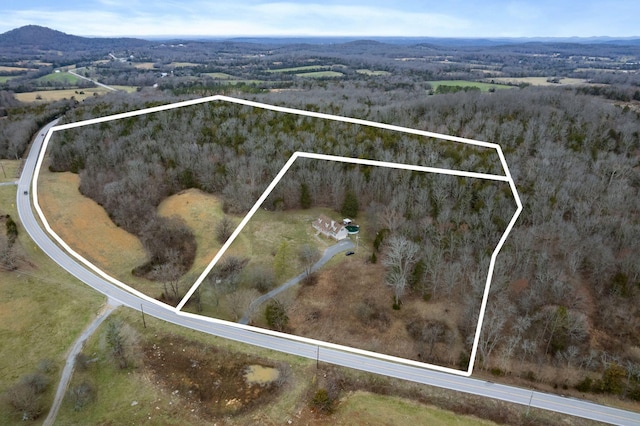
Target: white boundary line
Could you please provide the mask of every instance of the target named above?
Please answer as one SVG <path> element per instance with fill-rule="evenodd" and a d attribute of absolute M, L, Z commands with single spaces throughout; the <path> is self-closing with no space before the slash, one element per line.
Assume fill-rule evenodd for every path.
<path fill-rule="evenodd" d="M 72 123 L 53 127 L 48 131 L 38 158 L 32 184 L 32 190 L 34 207 L 46 230 L 68 253 L 104 279 L 150 302 L 180 315 L 200 318 L 213 323 L 226 325 L 287 339 L 410 365 L 468 377 L 472 374 L 489 293 L 496 258 L 522 210 L 522 205 L 501 148 L 498 144 L 491 143 L 369 121 L 277 106 L 217 95 L 209 97 L 170 104 Z M 298 157 L 392 168 L 508 182 L 517 205 L 517 209 L 492 254 L 469 363 L 467 371 L 454 369 L 349 347 L 222 320 L 181 311 L 187 301 L 275 187 Z M 69 129 L 188 106 L 205 103 L 214 101 L 222 101 L 280 112 L 344 122 L 457 142 L 482 147 L 495 149 L 499 157 L 505 176 L 413 165 L 301 152 L 295 152 L 280 171 L 203 272 L 192 286 L 183 299 L 175 308 L 156 300 L 108 275 L 72 249 L 51 228 L 38 202 L 38 178 L 51 136 L 54 132 Z"/>

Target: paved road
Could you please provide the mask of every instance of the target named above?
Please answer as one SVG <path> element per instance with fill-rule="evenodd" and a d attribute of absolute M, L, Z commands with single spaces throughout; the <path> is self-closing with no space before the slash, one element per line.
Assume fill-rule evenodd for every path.
<path fill-rule="evenodd" d="M 56 392 L 53 403 L 45 420 L 42 426 L 51 426 L 53 425 L 69 384 L 75 366 L 76 356 L 80 353 L 84 346 L 85 341 L 92 335 L 99 326 L 116 308 L 120 304 L 116 303 L 108 303 L 102 310 L 99 316 L 95 318 L 93 322 L 87 327 L 76 341 L 68 355 Z"/>
<path fill-rule="evenodd" d="M 93 80 L 89 78 L 75 72 L 71 70 L 68 70 L 67 72 L 81 79 L 83 79 L 91 82 L 98 86 L 105 88 L 111 91 L 117 91 L 118 89 L 111 87 L 101 83 L 96 80 Z M 80 68 L 76 70 L 78 71 L 82 68 Z"/>
<path fill-rule="evenodd" d="M 250 313 L 254 312 L 261 304 L 289 288 L 297 284 L 304 279 L 306 274 L 302 273 L 286 282 L 282 285 L 257 298 L 251 302 L 248 310 L 238 322 L 241 324 L 248 324 Z M 336 244 L 331 246 L 325 250 L 322 257 L 312 266 L 311 271 L 312 273 L 317 271 L 323 266 L 334 256 L 344 251 L 355 248 L 354 244 L 350 240 L 346 239 L 341 241 Z"/>
<path fill-rule="evenodd" d="M 0 186 L 8 186 L 17 185 L 18 183 L 18 181 L 11 181 L 9 182 L 0 182 Z"/>
<path fill-rule="evenodd" d="M 350 368 L 487 397 L 590 419 L 607 423 L 623 425 L 640 425 L 640 413 L 617 409 L 585 401 L 464 377 L 402 364 L 298 341 L 291 340 L 286 338 L 268 335 L 238 326 L 216 323 L 188 313 L 180 313 L 171 308 L 137 296 L 109 282 L 85 268 L 54 243 L 39 225 L 31 208 L 29 197 L 23 194 L 32 178 L 37 156 L 44 138 L 39 134 L 34 141 L 19 182 L 17 194 L 17 205 L 21 222 L 36 244 L 48 255 L 61 266 L 83 282 L 115 301 L 139 311 L 143 306 L 145 314 L 185 327 L 229 339 Z M 56 123 L 51 123 L 40 132 L 45 132 Z"/>

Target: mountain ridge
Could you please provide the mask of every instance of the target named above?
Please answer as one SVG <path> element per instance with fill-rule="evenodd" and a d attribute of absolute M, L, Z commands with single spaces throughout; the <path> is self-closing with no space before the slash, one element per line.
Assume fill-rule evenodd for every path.
<path fill-rule="evenodd" d="M 44 51 L 57 51 L 72 48 L 78 50 L 105 49 L 124 47 L 137 47 L 151 44 L 152 42 L 145 40 L 134 38 L 94 38 L 72 35 L 46 27 L 35 25 L 26 25 L 0 34 L 0 47 L 7 48 L 29 48 Z"/>

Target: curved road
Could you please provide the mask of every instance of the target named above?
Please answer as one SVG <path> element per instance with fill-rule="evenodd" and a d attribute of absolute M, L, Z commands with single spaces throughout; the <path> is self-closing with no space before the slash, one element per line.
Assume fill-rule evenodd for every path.
<path fill-rule="evenodd" d="M 257 298 L 250 303 L 248 310 L 238 322 L 241 324 L 248 324 L 250 313 L 254 312 L 261 304 L 289 288 L 297 284 L 306 277 L 306 273 L 303 273 L 289 280 L 282 285 Z M 327 248 L 320 259 L 312 266 L 311 271 L 312 273 L 317 271 L 333 257 L 339 253 L 356 247 L 354 245 L 350 240 L 345 239 Z"/>
<path fill-rule="evenodd" d="M 233 340 L 350 368 L 482 396 L 613 424 L 625 425 L 640 424 L 640 413 L 627 411 L 580 400 L 455 375 L 392 362 L 357 354 L 264 334 L 247 329 L 211 322 L 188 313 L 179 313 L 173 308 L 157 304 L 130 293 L 98 276 L 81 265 L 57 245 L 52 240 L 44 231 L 35 217 L 30 203 L 30 196 L 24 194 L 29 190 L 38 154 L 44 140 L 44 136 L 58 121 L 54 121 L 43 128 L 34 140 L 18 184 L 17 205 L 21 222 L 34 241 L 42 250 L 62 267 L 83 282 L 115 301 L 137 310 L 144 308 L 145 314 L 185 327 Z"/>
<path fill-rule="evenodd" d="M 98 86 L 102 87 L 111 91 L 117 91 L 118 89 L 109 86 L 101 83 L 96 80 L 93 80 L 89 78 L 75 72 L 71 70 L 66 71 L 78 78 L 89 81 L 93 83 Z M 77 71 L 81 70 L 80 69 L 80 68 L 76 70 Z"/>

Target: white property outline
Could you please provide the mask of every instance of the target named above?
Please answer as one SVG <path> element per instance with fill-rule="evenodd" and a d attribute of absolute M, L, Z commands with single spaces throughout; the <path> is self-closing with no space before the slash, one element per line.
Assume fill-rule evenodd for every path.
<path fill-rule="evenodd" d="M 104 279 L 137 296 L 164 309 L 170 310 L 179 315 L 201 318 L 210 322 L 239 328 L 272 336 L 338 350 L 453 374 L 468 377 L 472 374 L 476 356 L 496 259 L 523 208 L 514 182 L 507 165 L 501 147 L 497 144 L 364 120 L 277 106 L 220 95 L 180 102 L 56 126 L 49 129 L 46 135 L 36 164 L 32 185 L 33 204 L 39 217 L 50 236 L 73 257 Z M 303 337 L 236 323 L 181 311 L 184 305 L 251 218 L 297 158 L 307 158 L 385 167 L 498 181 L 508 182 L 517 205 L 517 209 L 493 252 L 491 257 L 476 330 L 468 367 L 466 371 L 406 359 Z M 38 178 L 51 137 L 54 132 L 64 130 L 184 107 L 215 101 L 221 101 L 274 111 L 367 126 L 495 149 L 499 157 L 505 176 L 430 167 L 310 153 L 295 152 L 289 159 L 252 208 L 195 282 L 180 303 L 174 307 L 158 301 L 110 276 L 72 249 L 50 226 L 38 202 Z"/>

